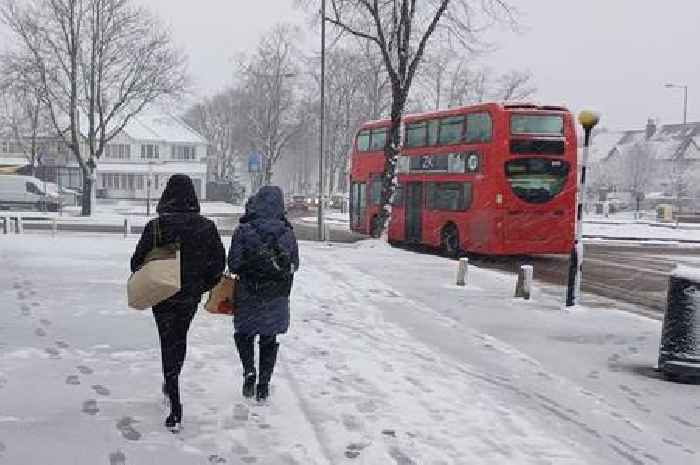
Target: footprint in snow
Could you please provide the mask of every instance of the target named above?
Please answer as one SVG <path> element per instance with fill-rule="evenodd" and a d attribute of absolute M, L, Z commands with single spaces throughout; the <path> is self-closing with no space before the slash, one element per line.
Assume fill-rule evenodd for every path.
<path fill-rule="evenodd" d="M 126 458 L 123 452 L 119 450 L 116 450 L 118 451 L 109 454 L 109 465 L 126 465 Z"/>
<path fill-rule="evenodd" d="M 89 375 L 94 373 L 94 371 L 90 368 L 86 366 L 82 365 L 80 365 L 76 367 L 79 372 L 84 375 Z"/>
<path fill-rule="evenodd" d="M 55 342 L 56 346 L 60 348 L 65 349 L 69 348 L 71 346 L 67 343 L 59 340 Z"/>
<path fill-rule="evenodd" d="M 137 431 L 132 426 L 135 420 L 127 415 L 119 420 L 116 424 L 117 428 L 125 439 L 133 441 L 136 441 L 140 439 L 142 435 Z"/>
<path fill-rule="evenodd" d="M 360 456 L 360 454 L 367 446 L 366 444 L 352 443 L 348 445 L 344 454 L 346 458 L 354 459 Z"/>
<path fill-rule="evenodd" d="M 241 461 L 244 463 L 250 464 L 255 463 L 257 462 L 257 458 L 252 456 L 247 456 L 249 457 L 241 457 Z"/>
<path fill-rule="evenodd" d="M 14 283 L 13 286 L 14 289 L 21 289 L 22 287 L 23 286 L 19 283 Z"/>
<path fill-rule="evenodd" d="M 36 328 L 34 332 L 36 336 L 42 337 L 46 336 L 47 333 L 46 332 L 43 328 Z"/>
<path fill-rule="evenodd" d="M 52 324 L 50 320 L 43 318 L 39 320 L 40 324 L 41 324 L 46 327 L 50 326 Z"/>
<path fill-rule="evenodd" d="M 26 297 L 25 293 L 20 291 L 20 292 L 17 293 L 17 299 L 21 301 L 26 299 Z"/>
<path fill-rule="evenodd" d="M 249 417 L 249 408 L 242 404 L 236 404 L 234 407 L 233 416 L 234 420 L 241 422 L 247 421 Z"/>
<path fill-rule="evenodd" d="M 98 394 L 102 396 L 108 396 L 111 394 L 110 390 L 103 386 L 98 384 L 91 386 L 94 391 Z"/>
<path fill-rule="evenodd" d="M 31 311 L 29 306 L 25 304 L 22 304 L 20 307 L 22 315 L 24 316 L 28 316 L 31 315 Z"/>
<path fill-rule="evenodd" d="M 86 400 L 88 401 L 83 402 L 82 408 L 82 412 L 90 415 L 94 415 L 98 413 L 99 412 L 99 408 L 97 406 L 97 401 L 93 399 Z"/>
<path fill-rule="evenodd" d="M 60 358 L 60 353 L 56 348 L 52 347 L 47 347 L 49 348 L 45 348 L 45 352 L 52 358 Z"/>
<path fill-rule="evenodd" d="M 217 464 L 226 463 L 226 459 L 215 454 L 211 454 L 213 455 L 209 455 L 208 459 L 209 463 L 213 464 Z"/>
<path fill-rule="evenodd" d="M 40 305 L 41 304 L 37 302 L 33 302 L 30 304 L 34 307 L 39 307 Z"/>
<path fill-rule="evenodd" d="M 66 384 L 71 385 L 78 385 L 80 384 L 79 377 L 76 375 L 69 375 L 66 379 Z"/>

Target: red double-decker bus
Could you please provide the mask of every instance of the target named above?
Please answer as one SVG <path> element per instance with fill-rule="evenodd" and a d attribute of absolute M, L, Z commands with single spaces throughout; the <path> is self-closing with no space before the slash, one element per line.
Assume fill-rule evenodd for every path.
<path fill-rule="evenodd" d="M 574 118 L 566 108 L 552 106 L 514 105 L 490 103 L 423 114 L 405 116 L 402 123 L 403 149 L 398 161 L 398 187 L 394 199 L 388 237 L 390 242 L 420 244 L 441 248 L 447 256 L 456 256 L 462 252 L 496 255 L 539 254 L 564 254 L 570 252 L 574 240 L 577 152 Z M 376 234 L 381 190 L 381 176 L 384 164 L 383 153 L 389 120 L 365 123 L 356 136 L 351 162 L 351 229 L 366 234 Z"/>

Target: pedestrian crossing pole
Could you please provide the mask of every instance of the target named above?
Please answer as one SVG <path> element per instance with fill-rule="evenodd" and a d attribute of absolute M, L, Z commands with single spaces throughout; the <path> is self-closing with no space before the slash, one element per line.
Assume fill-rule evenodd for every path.
<path fill-rule="evenodd" d="M 599 115 L 594 112 L 585 110 L 580 113 L 578 119 L 584 130 L 584 144 L 580 170 L 578 174 L 576 202 L 576 216 L 575 239 L 570 256 L 566 303 L 566 307 L 570 307 L 575 306 L 580 298 L 583 263 L 583 244 L 582 240 L 583 210 L 583 204 L 586 194 L 586 172 L 589 153 L 590 138 L 592 130 L 598 123 L 600 119 Z"/>

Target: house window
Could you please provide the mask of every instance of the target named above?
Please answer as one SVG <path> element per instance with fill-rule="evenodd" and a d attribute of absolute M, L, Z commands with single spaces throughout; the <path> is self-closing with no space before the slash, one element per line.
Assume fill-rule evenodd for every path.
<path fill-rule="evenodd" d="M 141 159 L 159 159 L 159 146 L 156 144 L 141 144 Z"/>
<path fill-rule="evenodd" d="M 196 150 L 195 146 L 183 145 L 175 145 L 171 147 L 171 158 L 174 160 L 196 160 Z"/>
<path fill-rule="evenodd" d="M 106 158 L 111 159 L 126 160 L 130 159 L 130 148 L 131 148 L 129 144 L 108 144 L 105 148 L 105 154 Z"/>
<path fill-rule="evenodd" d="M 139 190 L 144 190 L 144 186 L 145 184 L 144 179 L 144 175 L 137 175 L 136 178 L 136 189 Z"/>

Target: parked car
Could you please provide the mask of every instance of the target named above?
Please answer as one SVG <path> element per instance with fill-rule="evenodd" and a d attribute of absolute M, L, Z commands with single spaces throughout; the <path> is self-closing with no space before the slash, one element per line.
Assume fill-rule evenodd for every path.
<path fill-rule="evenodd" d="M 45 182 L 47 192 L 51 194 L 58 195 L 61 199 L 61 206 L 77 206 L 81 197 L 81 193 L 73 189 L 70 189 L 52 182 Z"/>
<path fill-rule="evenodd" d="M 309 211 L 309 207 L 307 203 L 307 197 L 303 195 L 293 195 L 287 204 L 287 211 L 291 213 L 303 213 Z"/>
<path fill-rule="evenodd" d="M 45 187 L 45 183 L 37 178 L 29 176 L 11 175 L 2 175 L 0 178 L 0 209 L 5 210 L 25 210 L 29 209 L 43 211 L 58 211 L 61 207 L 61 197 L 59 193 L 53 193 Z"/>

